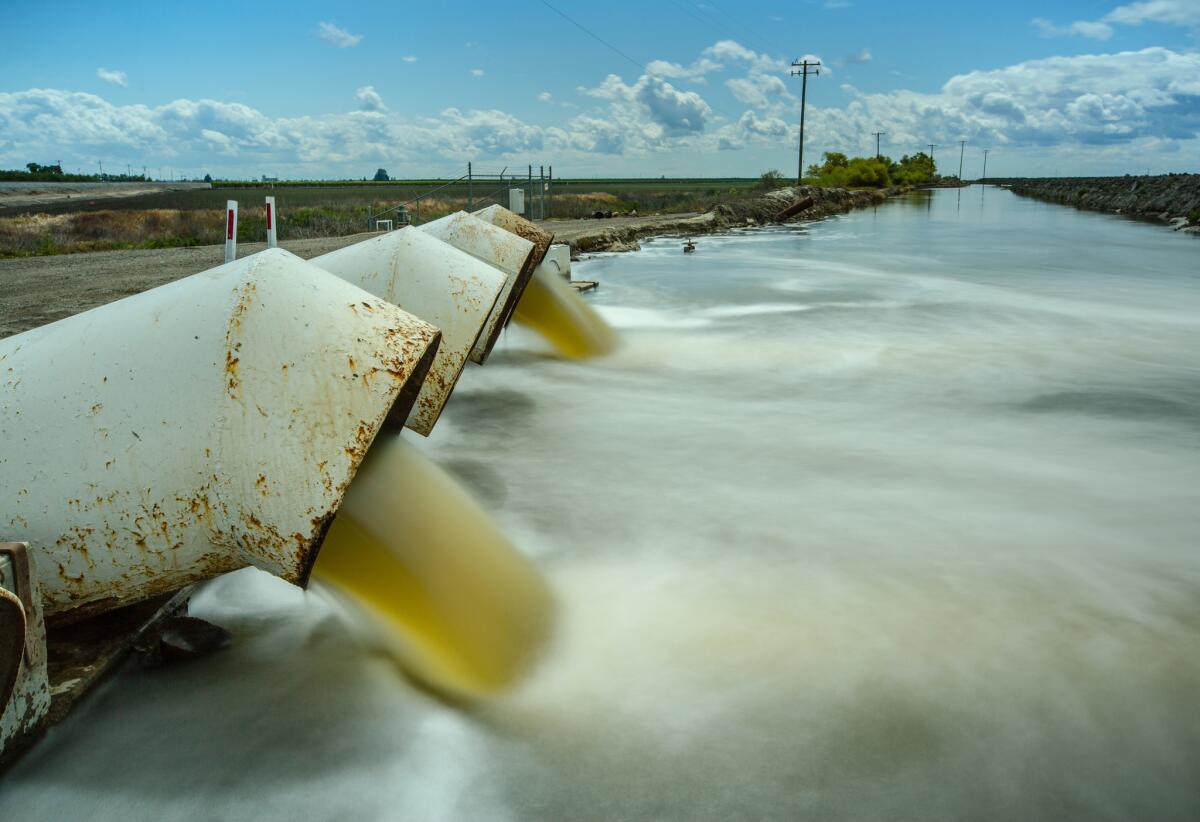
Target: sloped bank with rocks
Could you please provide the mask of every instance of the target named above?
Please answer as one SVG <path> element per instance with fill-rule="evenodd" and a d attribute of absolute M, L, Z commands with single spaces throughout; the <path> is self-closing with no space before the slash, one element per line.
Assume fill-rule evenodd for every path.
<path fill-rule="evenodd" d="M 732 228 L 816 219 L 883 202 L 889 196 L 909 189 L 852 190 L 800 186 L 775 189 L 754 197 L 717 204 L 704 214 L 683 214 L 544 222 L 545 227 L 554 233 L 556 241 L 569 243 L 573 254 L 607 251 L 638 251 L 640 237 L 674 235 L 685 236 L 714 233 Z M 812 205 L 785 220 L 778 219 L 779 214 L 791 205 L 812 198 Z"/>
<path fill-rule="evenodd" d="M 1200 174 L 1169 174 L 1153 176 L 989 179 L 989 183 L 1004 185 L 1016 194 L 1054 203 L 1085 209 L 1119 214 L 1166 223 L 1179 230 L 1200 234 Z"/>

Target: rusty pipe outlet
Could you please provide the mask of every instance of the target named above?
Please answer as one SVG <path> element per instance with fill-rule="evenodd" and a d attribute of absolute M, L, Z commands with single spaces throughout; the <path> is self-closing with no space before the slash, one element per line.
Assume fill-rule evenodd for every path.
<path fill-rule="evenodd" d="M 436 326 L 442 332 L 441 343 L 405 425 L 426 437 L 432 430 L 460 376 L 468 356 L 477 343 L 507 284 L 506 274 L 431 235 L 406 226 L 312 259 L 308 262 L 334 274 Z"/>
<path fill-rule="evenodd" d="M 23 663 L 27 627 L 23 604 L 14 592 L 8 590 L 0 583 L 0 716 L 6 711 Z"/>
<path fill-rule="evenodd" d="M 48 678 L 46 637 L 41 600 L 35 579 L 35 565 L 27 544 L 0 541 L 0 769 L 16 749 L 41 727 L 49 711 L 51 699 Z"/>
<path fill-rule="evenodd" d="M 474 362 L 484 363 L 526 287 L 540 258 L 535 261 L 535 245 L 526 239 L 472 215 L 461 211 L 420 226 L 419 229 L 500 270 L 506 277 L 506 285 L 486 323 L 485 330 L 473 348 L 469 358 Z"/>
<path fill-rule="evenodd" d="M 407 418 L 438 347 L 439 330 L 403 310 L 278 248 L 264 252 L 0 341 L 0 527 L 32 543 L 47 615 L 63 621 L 130 603 L 251 564 L 294 583 L 305 584 L 328 525 L 371 442 L 387 419 L 399 424 Z"/>

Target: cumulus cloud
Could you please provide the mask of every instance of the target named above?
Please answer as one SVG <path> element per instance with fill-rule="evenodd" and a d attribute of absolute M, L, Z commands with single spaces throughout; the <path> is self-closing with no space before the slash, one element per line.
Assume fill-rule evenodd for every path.
<path fill-rule="evenodd" d="M 368 85 L 357 89 L 356 96 L 359 102 L 361 111 L 385 111 L 386 107 L 382 98 L 372 86 Z"/>
<path fill-rule="evenodd" d="M 1200 5 L 1193 0 L 1149 0 L 1149 2 L 1138 2 L 1117 7 L 1103 18 L 1107 21 L 1124 25 L 1140 25 L 1148 22 L 1187 27 L 1200 26 Z"/>
<path fill-rule="evenodd" d="M 781 58 L 758 52 L 748 48 L 733 40 L 722 40 L 704 50 L 702 55 L 724 63 L 742 63 L 761 72 L 772 71 L 786 71 L 789 62 Z"/>
<path fill-rule="evenodd" d="M 125 87 L 129 86 L 128 85 L 126 72 L 106 69 L 101 67 L 96 69 L 96 74 L 98 78 L 106 82 Z"/>
<path fill-rule="evenodd" d="M 863 136 L 877 129 L 887 130 L 893 144 L 918 146 L 927 142 L 948 142 L 962 138 L 993 145 L 1034 146 L 1125 143 L 1144 138 L 1193 139 L 1200 135 L 1200 54 L 1174 52 L 1164 48 L 1150 48 L 1139 51 L 1051 58 L 1025 62 L 1002 69 L 967 73 L 950 78 L 937 95 L 903 91 L 873 94 L 858 93 L 844 109 L 809 107 L 816 139 L 843 149 L 856 149 Z"/>
<path fill-rule="evenodd" d="M 1044 18 L 1035 18 L 1030 22 L 1042 35 L 1048 37 L 1077 35 L 1099 40 L 1108 40 L 1114 33 L 1114 25 L 1137 26 L 1147 23 L 1152 23 L 1200 29 L 1200 3 L 1195 0 L 1149 0 L 1118 6 L 1100 19 L 1092 21 L 1082 20 L 1063 25 L 1056 24 Z"/>
<path fill-rule="evenodd" d="M 766 108 L 774 99 L 783 98 L 789 95 L 784 81 L 778 76 L 754 72 L 744 77 L 727 80 L 725 84 L 736 99 L 743 103 L 756 108 Z"/>
<path fill-rule="evenodd" d="M 318 27 L 318 37 L 340 48 L 354 47 L 363 39 L 362 35 L 354 35 L 332 23 L 321 21 Z"/>
<path fill-rule="evenodd" d="M 633 85 L 626 84 L 619 75 L 611 74 L 598 87 L 582 90 L 585 94 L 608 102 L 611 119 L 625 127 L 640 145 L 660 145 L 670 138 L 702 132 L 713 110 L 697 92 L 679 90 L 661 77 L 643 74 Z"/>
<path fill-rule="evenodd" d="M 356 110 L 297 117 L 272 117 L 246 105 L 207 99 L 179 99 L 160 105 L 116 105 L 94 94 L 48 89 L 0 93 L 0 164 L 21 165 L 36 150 L 51 150 L 65 158 L 140 157 L 199 163 L 218 155 L 251 174 L 262 165 L 296 174 L 360 173 L 363 166 L 426 169 L 435 163 L 500 157 L 521 164 L 548 155 L 563 163 L 624 163 L 669 153 L 693 157 L 752 148 L 779 150 L 794 147 L 798 101 L 786 76 L 786 61 L 747 49 L 734 41 L 721 41 L 699 55 L 732 74 L 711 93 L 729 94 L 743 110 L 722 115 L 697 91 L 679 88 L 670 77 L 649 72 L 629 81 L 613 73 L 594 86 L 579 88 L 585 106 L 563 124 L 530 123 L 504 111 L 449 108 L 430 116 L 411 118 L 389 110 L 373 85 L 356 89 Z M 1134 145 L 1181 157 L 1179 145 L 1196 146 L 1200 137 L 1200 53 L 1151 48 L 1139 51 L 1051 58 L 956 75 L 933 93 L 903 90 L 868 94 L 846 85 L 849 102 L 838 108 L 809 104 L 807 127 L 812 150 L 864 151 L 874 148 L 868 134 L 883 129 L 897 150 L 912 151 L 929 142 L 948 143 L 965 138 L 977 144 L 1045 154 L 1063 146 L 1089 146 L 1088 156 L 1113 157 Z M 537 99 L 552 106 L 572 106 L 543 91 Z"/>
<path fill-rule="evenodd" d="M 702 57 L 687 66 L 677 63 L 661 60 L 653 60 L 646 67 L 649 74 L 670 79 L 682 79 L 699 83 L 705 83 L 707 74 L 724 69 L 723 64 L 706 57 Z"/>

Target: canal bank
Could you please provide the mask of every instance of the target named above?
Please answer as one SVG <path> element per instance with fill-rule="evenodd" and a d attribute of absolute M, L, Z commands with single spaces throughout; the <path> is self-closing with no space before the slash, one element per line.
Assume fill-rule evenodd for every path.
<path fill-rule="evenodd" d="M 1196 819 L 1200 737 L 1192 697 L 1200 687 L 1198 518 L 1200 393 L 1193 364 L 1200 337 L 1195 242 L 1157 227 L 1019 198 L 1001 189 L 923 191 L 825 221 L 740 229 L 706 237 L 686 256 L 673 238 L 646 240 L 642 252 L 585 259 L 576 274 L 605 282 L 593 303 L 624 335 L 620 351 L 592 365 L 555 361 L 518 329 L 503 338 L 485 369 L 470 369 L 424 453 L 472 488 L 509 535 L 548 574 L 563 615 L 555 642 L 535 675 L 505 697 L 463 712 L 407 684 L 385 660 L 361 651 L 327 602 L 250 571 L 220 579 L 195 599 L 192 612 L 230 628 L 237 640 L 227 652 L 172 671 L 127 670 L 0 782 L 0 818 L 461 819 Z"/>
<path fill-rule="evenodd" d="M 563 221 L 557 220 L 544 221 L 543 226 L 555 234 L 556 241 L 570 244 L 573 255 L 594 252 L 618 252 L 639 250 L 639 240 L 660 236 L 692 236 L 715 233 L 731 229 L 793 221 L 814 220 L 883 202 L 890 196 L 905 192 L 909 189 L 855 190 L 809 186 L 787 186 L 764 192 L 756 196 L 717 204 L 706 213 L 635 216 Z M 810 199 L 812 203 L 788 218 L 780 218 L 781 211 Z"/>
<path fill-rule="evenodd" d="M 988 180 L 991 184 L 1007 186 L 1014 194 L 1081 209 L 1106 212 L 1165 223 L 1178 230 L 1200 234 L 1200 174 L 1168 174 L 1151 176 L 1059 178 L 1017 178 Z"/>

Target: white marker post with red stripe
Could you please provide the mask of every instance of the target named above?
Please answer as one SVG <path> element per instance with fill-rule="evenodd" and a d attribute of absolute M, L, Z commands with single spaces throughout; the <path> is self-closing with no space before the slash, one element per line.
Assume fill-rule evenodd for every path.
<path fill-rule="evenodd" d="M 272 195 L 265 198 L 265 208 L 267 239 L 267 248 L 274 248 L 278 246 L 276 224 L 277 217 L 275 205 L 275 199 Z"/>
<path fill-rule="evenodd" d="M 227 202 L 226 225 L 225 263 L 233 262 L 236 258 L 236 246 L 238 202 L 231 200 Z"/>

